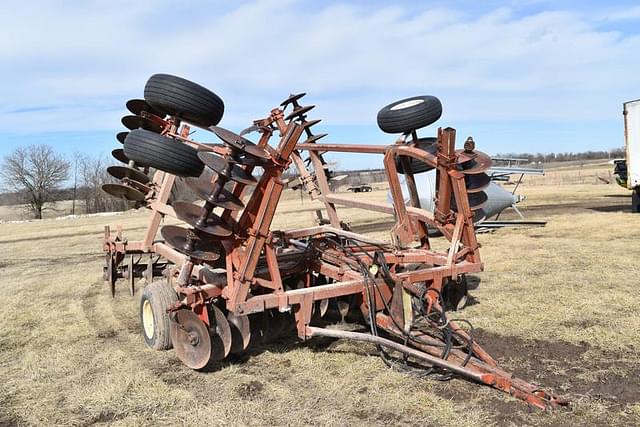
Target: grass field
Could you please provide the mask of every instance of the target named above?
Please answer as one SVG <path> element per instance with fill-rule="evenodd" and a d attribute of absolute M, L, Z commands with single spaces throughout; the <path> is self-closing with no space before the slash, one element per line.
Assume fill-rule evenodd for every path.
<path fill-rule="evenodd" d="M 477 329 L 477 339 L 509 370 L 526 379 L 552 389 L 573 401 L 570 409 L 544 413 L 492 389 L 457 379 L 445 383 L 408 376 L 386 368 L 373 347 L 344 341 L 313 340 L 301 344 L 292 338 L 252 350 L 248 358 L 223 364 L 212 373 L 195 373 L 182 365 L 172 351 L 158 352 L 146 348 L 139 332 L 138 315 L 139 292 L 131 299 L 122 283 L 114 300 L 101 280 L 102 258 L 100 241 L 104 224 L 123 223 L 129 239 L 142 236 L 148 214 L 140 210 L 117 216 L 0 224 L 0 425 L 88 425 L 92 424 L 139 425 L 302 425 L 440 425 L 459 426 L 504 425 L 640 425 L 640 329 L 638 281 L 640 274 L 640 215 L 629 214 L 630 194 L 614 185 L 576 185 L 525 185 L 522 190 L 528 197 L 521 209 L 529 219 L 549 219 L 545 228 L 505 229 L 479 236 L 485 269 L 469 306 L 455 316 L 469 319 Z M 292 192 L 280 206 L 275 228 L 311 225 L 317 203 L 301 202 Z M 394 218 L 344 208 L 343 216 L 358 231 L 384 237 Z M 354 197 L 385 199 L 384 190 Z"/>

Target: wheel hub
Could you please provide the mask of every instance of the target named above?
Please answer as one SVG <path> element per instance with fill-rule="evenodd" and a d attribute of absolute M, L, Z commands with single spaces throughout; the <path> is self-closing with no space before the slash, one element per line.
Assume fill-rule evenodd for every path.
<path fill-rule="evenodd" d="M 143 303 L 142 311 L 143 327 L 145 335 L 149 338 L 153 338 L 155 330 L 154 319 L 151 303 L 146 298 Z"/>

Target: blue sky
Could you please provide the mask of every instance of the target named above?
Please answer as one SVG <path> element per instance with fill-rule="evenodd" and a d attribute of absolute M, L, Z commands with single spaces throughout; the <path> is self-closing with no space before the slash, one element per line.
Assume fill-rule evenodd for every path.
<path fill-rule="evenodd" d="M 113 135 L 123 129 L 119 121 L 127 99 L 141 97 L 145 81 L 152 73 L 165 72 L 190 78 L 218 93 L 225 100 L 226 112 L 221 125 L 237 131 L 264 115 L 291 92 L 307 91 L 306 101 L 317 105 L 313 116 L 324 120 L 316 129 L 329 134 L 325 142 L 390 143 L 394 138 L 379 131 L 374 121 L 379 108 L 397 99 L 420 94 L 438 95 L 444 106 L 444 115 L 438 123 L 419 132 L 423 136 L 435 135 L 435 126 L 455 126 L 461 139 L 473 134 L 479 148 L 487 152 L 538 152 L 599 150 L 623 146 L 621 102 L 640 97 L 640 3 L 628 1 L 611 2 L 526 0 L 520 1 L 306 1 L 284 0 L 220 2 L 210 1 L 26 1 L 17 2 L 3 11 L 0 44 L 0 157 L 22 145 L 44 142 L 67 154 L 77 151 L 106 155 L 118 145 Z M 340 168 L 377 167 L 374 157 L 338 157 Z M 199 130 L 197 138 L 213 142 L 214 136 Z"/>

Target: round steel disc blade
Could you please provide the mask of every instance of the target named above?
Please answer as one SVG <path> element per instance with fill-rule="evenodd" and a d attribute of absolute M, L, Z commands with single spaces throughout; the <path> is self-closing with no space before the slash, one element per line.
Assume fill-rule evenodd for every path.
<path fill-rule="evenodd" d="M 116 293 L 115 285 L 116 281 L 115 274 L 115 261 L 113 256 L 110 252 L 106 256 L 107 271 L 106 273 L 109 284 L 112 297 L 115 297 L 115 291 Z"/>
<path fill-rule="evenodd" d="M 195 191 L 200 198 L 224 209 L 236 210 L 240 210 L 244 208 L 244 205 L 238 197 L 233 195 L 230 191 L 223 188 L 215 201 L 212 194 L 213 185 L 208 177 L 201 177 L 199 178 L 191 178 L 186 180 L 187 184 Z"/>
<path fill-rule="evenodd" d="M 122 144 L 124 144 L 125 139 L 129 132 L 127 132 L 123 131 L 116 134 L 116 139 Z"/>
<path fill-rule="evenodd" d="M 209 129 L 215 133 L 221 140 L 230 146 L 247 154 L 264 160 L 270 159 L 270 155 L 266 151 L 247 139 L 235 133 L 223 128 L 216 126 L 210 126 Z"/>
<path fill-rule="evenodd" d="M 233 230 L 231 226 L 215 214 L 212 213 L 208 215 L 206 225 L 198 225 L 198 220 L 205 211 L 206 210 L 202 207 L 189 202 L 179 201 L 174 201 L 172 206 L 176 214 L 177 218 L 205 233 L 218 237 L 227 237 L 233 234 Z"/>
<path fill-rule="evenodd" d="M 465 185 L 468 193 L 473 193 L 481 191 L 486 188 L 490 184 L 491 178 L 485 173 L 478 173 L 480 174 L 466 175 L 465 178 Z"/>
<path fill-rule="evenodd" d="M 150 189 L 148 186 L 132 179 L 126 179 L 128 180 L 124 183 L 127 185 L 145 194 L 149 193 Z"/>
<path fill-rule="evenodd" d="M 329 299 L 324 299 L 317 302 L 318 313 L 321 318 L 325 316 L 328 310 L 329 304 Z"/>
<path fill-rule="evenodd" d="M 317 134 L 310 137 L 304 141 L 302 142 L 305 143 L 313 143 L 322 138 L 328 135 L 327 133 L 320 133 L 322 134 Z"/>
<path fill-rule="evenodd" d="M 213 349 L 211 338 L 209 330 L 203 321 L 192 310 L 182 309 L 175 313 L 175 318 L 171 323 L 171 340 L 177 356 L 184 364 L 192 369 L 201 369 L 206 367 L 212 359 Z"/>
<path fill-rule="evenodd" d="M 161 233 L 166 243 L 181 253 L 206 262 L 213 262 L 220 258 L 221 247 L 218 242 L 204 240 L 195 232 L 178 226 L 168 225 L 161 228 Z M 189 249 L 188 244 L 188 238 L 191 238 L 193 245 L 193 249 Z"/>
<path fill-rule="evenodd" d="M 242 130 L 239 134 L 241 136 L 245 136 L 243 135 L 248 134 L 256 131 L 261 128 L 257 125 L 252 125 Z"/>
<path fill-rule="evenodd" d="M 469 205 L 472 211 L 480 209 L 484 206 L 488 198 L 487 194 L 481 191 L 474 193 L 468 193 Z M 457 207 L 454 199 L 452 199 L 451 204 L 451 209 L 457 212 Z"/>
<path fill-rule="evenodd" d="M 321 119 L 313 119 L 315 120 L 306 121 L 301 125 L 305 128 L 309 128 L 321 122 Z"/>
<path fill-rule="evenodd" d="M 165 114 L 157 110 L 152 107 L 143 99 L 132 99 L 126 102 L 126 107 L 129 111 L 135 115 L 140 115 L 143 111 L 154 115 L 159 117 L 164 118 Z"/>
<path fill-rule="evenodd" d="M 101 187 L 103 191 L 117 198 L 118 198 L 130 201 L 145 201 L 145 194 L 138 190 L 129 186 L 122 184 L 105 184 Z"/>
<path fill-rule="evenodd" d="M 292 94 L 285 100 L 279 105 L 281 106 L 287 106 L 287 105 L 300 99 L 307 94 L 303 92 L 304 93 Z"/>
<path fill-rule="evenodd" d="M 130 130 L 134 130 L 139 128 L 147 130 L 158 133 L 162 133 L 163 127 L 155 123 L 147 118 L 135 115 L 129 115 L 122 117 L 121 121 L 124 126 Z"/>
<path fill-rule="evenodd" d="M 115 149 L 113 150 L 112 151 L 112 156 L 117 160 L 123 163 L 128 164 L 129 160 L 124 153 L 124 149 Z"/>
<path fill-rule="evenodd" d="M 256 185 L 257 180 L 237 165 L 233 163 L 229 174 L 227 171 L 228 161 L 224 158 L 214 153 L 208 152 L 199 152 L 198 155 L 199 159 L 208 167 L 221 176 L 239 183 L 247 185 Z"/>
<path fill-rule="evenodd" d="M 264 159 L 258 158 L 246 154 L 242 154 L 237 156 L 232 160 L 239 165 L 248 166 L 263 166 L 270 162 Z"/>
<path fill-rule="evenodd" d="M 486 218 L 486 213 L 484 209 L 482 208 L 479 209 L 474 211 L 473 214 L 473 222 L 475 223 Z"/>
<path fill-rule="evenodd" d="M 338 310 L 340 314 L 343 319 L 346 317 L 349 312 L 350 307 L 350 303 L 347 301 L 339 299 L 338 301 L 337 299 L 337 304 Z"/>
<path fill-rule="evenodd" d="M 147 175 L 137 169 L 126 166 L 111 166 L 107 168 L 107 172 L 112 176 L 118 179 L 122 179 L 127 178 L 140 182 L 144 184 L 149 183 L 150 179 Z"/>
<path fill-rule="evenodd" d="M 308 105 L 310 106 L 299 107 L 292 111 L 289 115 L 285 117 L 285 120 L 288 121 L 296 117 L 299 117 L 305 114 L 315 107 L 315 105 Z"/>
<path fill-rule="evenodd" d="M 232 345 L 232 334 L 229 322 L 222 311 L 216 305 L 209 305 L 209 316 L 211 324 L 210 325 L 209 330 L 211 341 L 212 351 L 210 360 L 216 361 L 223 360 L 230 352 Z"/>
<path fill-rule="evenodd" d="M 234 313 L 228 312 L 227 319 L 230 327 L 232 338 L 231 348 L 230 352 L 234 354 L 242 353 L 248 348 L 251 338 L 250 319 L 245 315 L 235 315 Z"/>
<path fill-rule="evenodd" d="M 490 156 L 484 153 L 478 151 L 474 151 L 475 156 L 472 159 L 460 162 L 457 165 L 458 170 L 464 174 L 476 174 L 483 173 L 491 167 L 492 162 Z M 463 157 L 468 155 L 462 150 L 457 150 L 458 155 Z"/>

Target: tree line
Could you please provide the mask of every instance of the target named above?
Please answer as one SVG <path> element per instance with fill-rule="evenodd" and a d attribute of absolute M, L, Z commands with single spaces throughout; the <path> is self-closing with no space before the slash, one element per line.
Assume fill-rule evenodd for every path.
<path fill-rule="evenodd" d="M 625 158 L 625 152 L 624 148 L 616 148 L 608 151 L 603 150 L 599 151 L 570 152 L 550 153 L 516 153 L 512 152 L 506 153 L 500 153 L 496 155 L 496 157 L 503 158 L 510 158 L 525 159 L 529 162 L 539 162 L 543 163 L 558 162 L 581 160 L 591 160 L 604 159 Z"/>
<path fill-rule="evenodd" d="M 0 181 L 3 192 L 0 196 L 0 205 L 25 205 L 36 219 L 41 219 L 45 210 L 52 207 L 57 201 L 72 200 L 72 213 L 93 213 L 128 209 L 128 203 L 110 196 L 101 190 L 103 184 L 116 181 L 106 172 L 106 168 L 113 163 L 103 156 L 93 157 L 83 154 L 75 154 L 72 159 L 67 159 L 47 145 L 32 145 L 25 147 L 20 147 L 4 157 L 0 169 Z"/>
<path fill-rule="evenodd" d="M 4 157 L 0 167 L 0 205 L 26 205 L 36 219 L 41 219 L 44 211 L 57 201 L 72 200 L 72 213 L 93 213 L 124 210 L 131 206 L 128 202 L 114 198 L 102 191 L 102 184 L 116 182 L 105 170 L 114 162 L 103 156 L 94 157 L 84 154 L 75 154 L 70 160 L 56 152 L 51 146 L 41 144 L 18 148 Z M 499 153 L 496 157 L 525 159 L 530 162 L 543 162 L 541 163 L 612 158 L 623 158 L 625 154 L 623 147 L 607 151 L 595 151 L 555 153 Z M 189 192 L 183 182 L 179 180 L 179 195 Z"/>

